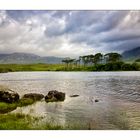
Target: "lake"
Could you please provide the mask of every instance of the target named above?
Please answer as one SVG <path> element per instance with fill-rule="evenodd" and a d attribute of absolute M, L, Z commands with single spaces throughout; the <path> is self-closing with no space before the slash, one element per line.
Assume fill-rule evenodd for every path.
<path fill-rule="evenodd" d="M 0 84 L 13 90 L 19 93 L 20 97 L 21 96 L 27 93 L 39 93 L 47 95 L 48 91 L 52 90 L 56 90 L 61 91 L 66 93 L 66 98 L 64 102 L 60 102 L 46 103 L 45 101 L 37 102 L 35 104 L 14 110 L 13 112 L 18 112 L 28 114 L 35 116 L 40 116 L 44 118 L 42 123 L 48 122 L 64 125 L 64 126 L 75 127 L 75 129 L 136 129 L 140 129 L 140 72 L 133 72 L 23 72 L 1 73 L 0 76 Z M 81 96 L 73 98 L 69 96 L 73 94 L 77 94 Z M 95 98 L 99 100 L 99 102 L 95 102 Z"/>

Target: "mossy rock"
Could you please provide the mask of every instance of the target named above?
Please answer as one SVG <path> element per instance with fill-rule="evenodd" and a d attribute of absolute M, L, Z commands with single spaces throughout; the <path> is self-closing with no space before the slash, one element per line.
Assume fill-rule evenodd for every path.
<path fill-rule="evenodd" d="M 15 92 L 9 89 L 0 89 L 0 100 L 1 102 L 12 103 L 17 102 L 19 99 L 19 97 L 18 93 Z"/>
<path fill-rule="evenodd" d="M 45 101 L 47 102 L 51 102 L 64 101 L 65 99 L 65 93 L 54 90 L 50 91 L 49 91 L 47 95 L 45 97 Z"/>
<path fill-rule="evenodd" d="M 17 104 L 18 107 L 21 107 L 33 104 L 35 101 L 35 100 L 27 98 L 21 98 Z"/>
<path fill-rule="evenodd" d="M 23 98 L 30 99 L 35 100 L 33 101 L 38 101 L 43 99 L 44 97 L 44 95 L 43 94 L 33 93 L 27 93 L 29 94 L 25 94 L 23 97 Z"/>

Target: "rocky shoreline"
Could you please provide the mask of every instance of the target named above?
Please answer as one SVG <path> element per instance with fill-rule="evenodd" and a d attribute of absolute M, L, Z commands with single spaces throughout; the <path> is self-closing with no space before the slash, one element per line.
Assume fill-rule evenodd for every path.
<path fill-rule="evenodd" d="M 10 89 L 6 88 L 0 88 L 0 114 L 7 113 L 14 110 L 18 107 L 21 107 L 33 104 L 34 103 L 37 101 L 41 101 L 41 100 L 45 99 L 46 103 L 51 102 L 55 102 L 64 101 L 65 99 L 65 93 L 54 90 L 48 92 L 48 93 L 45 97 L 43 94 L 35 93 L 28 93 L 24 95 L 20 99 L 20 95 L 16 92 Z"/>

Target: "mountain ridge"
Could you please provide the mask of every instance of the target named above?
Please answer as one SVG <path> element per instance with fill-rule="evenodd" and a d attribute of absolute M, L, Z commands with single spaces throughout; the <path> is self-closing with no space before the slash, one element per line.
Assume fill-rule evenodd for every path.
<path fill-rule="evenodd" d="M 59 57 L 49 56 L 44 56 L 42 57 L 38 55 L 32 53 L 28 53 L 14 52 L 15 53 L 4 54 L 0 54 L 0 64 L 23 64 L 38 63 L 43 63 L 52 64 L 56 64 L 61 63 L 61 62 L 63 58 Z"/>
<path fill-rule="evenodd" d="M 124 59 L 136 59 L 140 58 L 140 46 L 136 47 L 133 49 L 128 50 L 123 52 L 122 55 Z"/>

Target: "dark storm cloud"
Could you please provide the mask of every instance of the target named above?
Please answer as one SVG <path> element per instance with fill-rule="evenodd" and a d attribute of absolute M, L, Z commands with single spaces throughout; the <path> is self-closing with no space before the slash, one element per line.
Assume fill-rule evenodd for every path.
<path fill-rule="evenodd" d="M 130 40 L 124 41 L 121 43 L 117 43 L 119 44 L 115 43 L 117 44 L 111 43 L 110 44 L 112 47 L 109 46 L 108 50 L 110 51 L 114 51 L 123 52 L 125 50 L 129 50 L 133 48 L 140 47 L 140 39 L 133 39 L 135 40 Z"/>
<path fill-rule="evenodd" d="M 52 16 L 57 18 L 61 18 L 65 16 L 69 16 L 69 14 L 71 11 L 70 10 L 64 11 L 66 10 L 61 10 L 59 11 L 54 11 L 52 15 Z"/>
<path fill-rule="evenodd" d="M 115 51 L 122 52 L 126 50 L 140 46 L 140 11 L 45 11 L 19 10 L 10 10 L 6 11 L 0 11 L 0 52 L 30 52 L 35 53 L 40 55 L 44 55 L 71 56 L 75 56 L 99 52 L 104 52 Z"/>
<path fill-rule="evenodd" d="M 101 18 L 101 21 L 99 25 L 97 25 L 97 27 L 95 29 L 95 33 L 107 32 L 115 28 L 117 28 L 118 25 L 122 23 L 121 22 L 125 17 L 126 15 L 127 17 L 128 11 L 122 11 L 124 12 L 118 11 L 112 11 L 114 12 L 109 12 L 105 15 L 103 15 L 105 16 Z"/>
<path fill-rule="evenodd" d="M 35 15 L 38 15 L 49 12 L 50 11 L 46 11 L 42 10 L 40 11 L 28 10 L 8 10 L 6 11 L 7 15 L 8 17 L 9 15 L 9 17 L 14 19 L 15 20 L 20 20 L 18 21 L 22 20 L 21 21 L 28 19 L 26 18 L 30 18 Z"/>
<path fill-rule="evenodd" d="M 117 42 L 121 42 L 133 40 L 138 39 L 140 39 L 140 31 L 139 33 L 133 32 L 135 31 L 128 32 L 124 33 L 126 32 L 121 31 L 120 32 L 111 34 L 103 39 L 102 41 L 107 42 L 105 43 Z"/>
<path fill-rule="evenodd" d="M 88 32 L 97 33 L 108 31 L 116 27 L 127 14 L 130 11 L 122 11 L 124 12 L 118 11 L 84 11 L 57 11 L 59 12 L 55 12 L 53 15 L 58 18 L 65 18 L 66 23 L 65 30 L 64 28 L 63 33 L 74 33 L 84 31 Z M 55 28 L 54 30 L 54 36 L 55 34 Z"/>
<path fill-rule="evenodd" d="M 99 11 L 100 12 L 95 11 L 97 12 L 93 11 L 73 11 L 66 19 L 66 32 L 70 33 L 75 32 L 79 32 L 83 30 L 85 30 L 90 27 L 98 23 L 99 21 L 100 23 L 100 19 L 98 17 L 103 15 L 103 12 Z"/>

